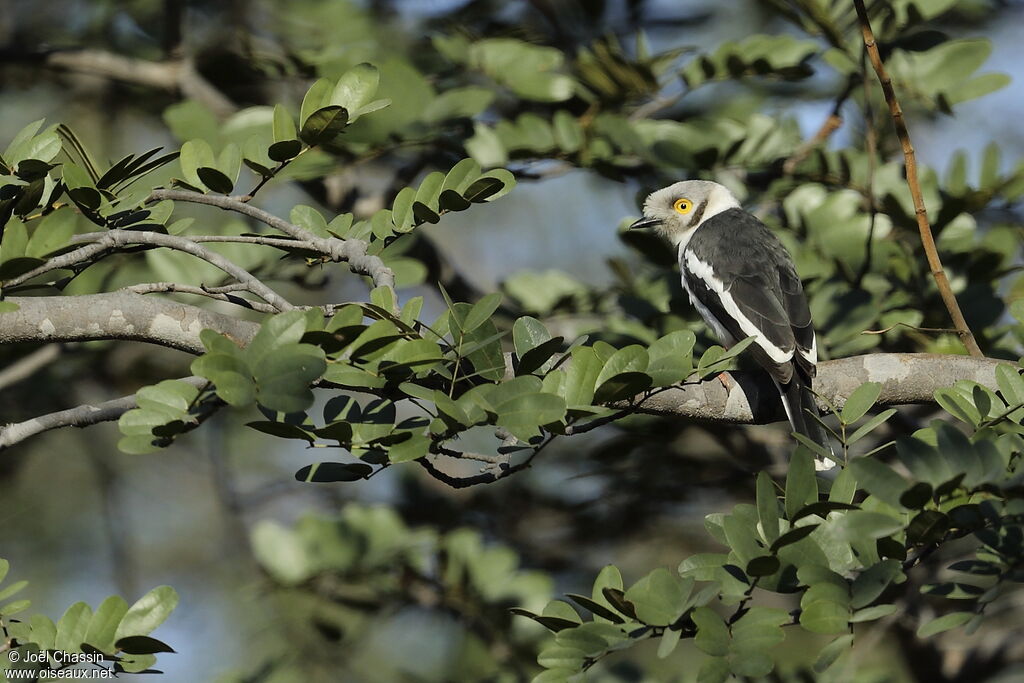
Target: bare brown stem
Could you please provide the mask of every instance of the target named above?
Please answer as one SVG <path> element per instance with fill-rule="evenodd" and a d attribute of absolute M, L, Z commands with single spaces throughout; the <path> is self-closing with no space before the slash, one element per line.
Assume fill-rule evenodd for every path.
<path fill-rule="evenodd" d="M 870 61 L 877 75 L 894 124 L 897 136 L 900 141 L 905 160 L 906 178 L 915 209 L 916 219 L 928 264 L 941 296 L 962 342 L 972 356 L 983 357 L 983 353 L 965 320 L 942 265 L 932 233 L 918 178 L 915 153 L 902 109 L 895 93 L 891 78 L 885 69 L 863 0 L 854 0 L 865 47 Z"/>

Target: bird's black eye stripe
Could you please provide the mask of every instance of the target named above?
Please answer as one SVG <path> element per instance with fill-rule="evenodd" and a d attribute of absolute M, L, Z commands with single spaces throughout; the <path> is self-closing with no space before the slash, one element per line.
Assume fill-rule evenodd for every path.
<path fill-rule="evenodd" d="M 699 224 L 706 209 L 708 204 L 708 199 L 705 199 L 697 206 L 693 213 L 691 220 L 691 224 L 695 225 Z"/>

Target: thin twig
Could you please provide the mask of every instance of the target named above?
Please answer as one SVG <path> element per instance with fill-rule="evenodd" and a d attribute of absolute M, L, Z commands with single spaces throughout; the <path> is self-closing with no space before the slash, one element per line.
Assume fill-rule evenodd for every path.
<path fill-rule="evenodd" d="M 225 257 L 202 246 L 186 237 L 143 231 L 110 230 L 105 232 L 79 234 L 72 238 L 71 243 L 92 242 L 85 246 L 50 259 L 39 267 L 5 282 L 4 286 L 8 288 L 24 283 L 42 274 L 84 263 L 102 254 L 131 244 L 159 246 L 187 253 L 210 263 L 234 278 L 249 291 L 263 299 L 278 311 L 292 310 L 294 306 L 250 273 Z"/>
<path fill-rule="evenodd" d="M 222 255 L 212 251 L 184 237 L 154 232 L 129 230 L 111 230 L 104 233 L 90 233 L 73 237 L 71 243 L 94 240 L 96 244 L 103 244 L 112 249 L 134 244 L 164 247 L 190 254 L 215 266 L 246 286 L 246 289 L 273 306 L 278 311 L 292 310 L 296 307 L 250 273 Z"/>
<path fill-rule="evenodd" d="M 145 86 L 178 93 L 201 102 L 220 118 L 226 118 L 237 111 L 237 106 L 228 98 L 199 74 L 191 60 L 187 58 L 157 62 L 127 57 L 102 50 L 88 49 L 72 49 L 41 52 L 13 53 L 5 61 L 23 61 L 38 62 L 47 67 L 59 70 L 92 75 L 102 78 Z"/>
<path fill-rule="evenodd" d="M 154 282 L 132 285 L 124 288 L 128 291 L 139 294 L 160 293 L 178 293 L 195 295 L 226 302 L 252 310 L 270 314 L 278 312 L 276 308 L 268 304 L 256 301 L 251 301 L 239 296 L 213 291 L 205 287 L 186 285 L 170 282 Z"/>
<path fill-rule="evenodd" d="M 61 355 L 61 345 L 54 343 L 39 348 L 24 356 L 0 371 L 0 391 L 29 377 L 37 371 L 56 360 Z"/>
<path fill-rule="evenodd" d="M 23 422 L 8 424 L 0 428 L 0 452 L 30 437 L 53 429 L 70 426 L 83 427 L 106 421 L 117 420 L 126 412 L 137 407 L 136 395 L 131 395 L 95 404 L 87 404 L 37 417 Z M 192 376 L 180 380 L 199 388 L 207 385 L 208 379 Z"/>
<path fill-rule="evenodd" d="M 783 172 L 787 175 L 792 175 L 800 163 L 807 158 L 811 151 L 823 143 L 836 131 L 841 127 L 844 122 L 841 113 L 842 107 L 850 96 L 857 81 L 855 77 L 851 76 L 846 86 L 836 99 L 831 112 L 814 135 L 798 147 L 790 157 L 786 159 L 783 165 Z"/>
<path fill-rule="evenodd" d="M 934 241 L 918 179 L 915 153 L 901 107 L 896 97 L 891 78 L 885 70 L 863 0 L 854 0 L 865 46 L 870 60 L 877 75 L 892 117 L 897 136 L 900 141 L 905 160 L 906 179 L 913 200 L 918 227 L 930 270 L 959 336 L 971 356 L 980 357 L 984 355 L 964 318 L 944 270 Z"/>
<path fill-rule="evenodd" d="M 322 238 L 303 228 L 259 208 L 252 206 L 239 198 L 205 194 L 189 191 L 158 189 L 151 192 L 150 201 L 172 200 L 203 204 L 246 215 L 292 237 L 315 246 L 315 250 L 328 256 L 334 261 L 347 262 L 353 272 L 369 276 L 376 286 L 387 286 L 394 289 L 394 273 L 378 256 L 367 254 L 368 245 L 365 241 L 354 239 Z"/>
<path fill-rule="evenodd" d="M 860 334 L 873 335 L 878 335 L 887 333 L 898 327 L 904 327 L 908 329 L 920 332 L 937 333 L 948 333 L 957 334 L 958 330 L 951 328 L 940 328 L 920 327 L 901 322 L 897 322 L 884 329 L 876 330 L 864 330 Z"/>

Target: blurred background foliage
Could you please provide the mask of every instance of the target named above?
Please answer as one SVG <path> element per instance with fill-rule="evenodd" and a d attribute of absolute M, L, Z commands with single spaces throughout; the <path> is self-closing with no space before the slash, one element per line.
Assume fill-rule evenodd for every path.
<path fill-rule="evenodd" d="M 626 347 L 687 329 L 696 335 L 696 358 L 712 343 L 680 290 L 670 251 L 654 238 L 620 231 L 643 193 L 683 177 L 705 177 L 725 184 L 787 242 L 806 284 L 824 358 L 878 351 L 961 352 L 923 258 L 891 122 L 862 50 L 852 4 L 840 0 L 618 1 L 336 0 L 193 2 L 41 0 L 0 5 L 0 138 L 10 140 L 31 121 L 64 122 L 103 163 L 160 146 L 190 150 L 140 183 L 148 186 L 178 178 L 202 190 L 223 183 L 211 167 L 244 192 L 279 162 L 267 145 L 289 140 L 273 105 L 296 115 L 316 79 L 335 81 L 365 61 L 380 70 L 376 94 L 391 105 L 353 120 L 342 135 L 290 158 L 261 192 L 260 205 L 312 230 L 339 229 L 371 240 L 395 270 L 403 300 L 422 295 L 425 321 L 446 311 L 438 281 L 456 302 L 473 302 L 498 289 L 506 296 L 492 319 L 502 329 L 524 314 L 537 317 L 552 335 Z M 77 599 L 97 605 L 111 591 L 133 598 L 160 582 L 175 586 L 182 603 L 158 633 L 180 653 L 159 657 L 167 680 L 281 681 L 528 680 L 544 667 L 562 676 L 619 644 L 600 627 L 627 618 L 661 637 L 601 658 L 587 680 L 691 680 L 725 673 L 701 662 L 735 660 L 742 611 L 729 638 L 672 644 L 690 624 L 721 635 L 715 619 L 681 581 L 720 581 L 726 604 L 744 604 L 745 585 L 725 565 L 781 580 L 781 564 L 800 562 L 772 546 L 772 560 L 751 566 L 791 523 L 817 515 L 843 531 L 828 509 L 806 512 L 808 484 L 776 492 L 754 482 L 758 470 L 784 478 L 787 438 L 783 429 L 715 426 L 637 415 L 552 446 L 534 467 L 491 485 L 455 490 L 407 466 L 352 484 L 306 484 L 291 475 L 308 461 L 303 440 L 276 440 L 242 427 L 253 415 L 225 411 L 159 454 L 138 458 L 117 452 L 117 427 L 51 433 L 5 454 L 0 464 L 0 517 L 6 521 L 0 553 L 30 582 L 34 608 L 55 617 Z M 863 550 L 842 571 L 876 568 L 878 592 L 839 594 L 834 575 L 799 576 L 829 619 L 775 639 L 794 604 L 772 594 L 744 624 L 772 650 L 779 680 L 1011 680 L 1020 675 L 1020 593 L 988 592 L 1020 579 L 1019 480 L 1014 408 L 1024 397 L 1008 374 L 1001 398 L 962 388 L 941 398 L 976 441 L 999 440 L 997 469 L 984 445 L 968 484 L 940 459 L 914 469 L 915 443 L 938 444 L 940 453 L 971 451 L 926 408 L 904 408 L 854 449 L 859 453 L 925 427 L 896 453 L 897 470 L 856 471 L 865 532 L 922 550 L 958 505 L 957 528 L 994 531 L 976 558 L 970 544 L 946 543 L 912 577 L 892 568 L 896 550 Z M 1008 313 L 1024 292 L 1019 268 L 1024 142 L 1016 123 L 1024 7 L 995 0 L 896 0 L 871 5 L 873 22 L 923 160 L 922 183 L 939 246 L 968 321 L 988 356 L 1017 360 L 1023 328 Z M 40 373 L 0 393 L 4 422 L 127 393 L 165 378 L 189 374 L 188 359 L 164 349 L 102 342 L 74 345 Z M 270 252 L 227 246 L 222 252 L 302 303 L 367 299 L 362 282 Z M 467 157 L 485 171 L 507 167 L 520 184 L 502 201 L 443 215 L 440 200 L 416 214 L 399 190 L 429 186 Z M 154 251 L 105 259 L 75 278 L 64 293 L 82 294 L 154 279 L 199 284 L 214 276 L 177 254 Z M 209 88 L 105 76 L 66 56 L 106 53 L 194 68 Z M 7 240 L 0 261 L 40 257 L 54 248 L 42 236 L 89 232 L 88 208 Z M 1000 594 L 984 625 L 925 640 L 917 629 L 959 597 L 979 615 Z M 896 617 L 879 611 L 856 632 L 860 645 L 837 666 L 817 653 L 830 641 L 839 655 L 848 619 L 867 604 L 900 606 Z M 577 630 L 572 606 L 548 601 L 566 593 L 591 595 L 593 633 Z M 251 226 L 216 213 L 221 234 L 243 235 Z M 956 562 L 983 582 L 954 581 L 944 567 Z M 892 529 L 866 517 L 873 509 L 900 518 Z M 671 614 L 635 612 L 648 595 Z M 704 556 L 666 577 L 649 571 Z M 566 630 L 553 652 L 545 627 Z M 210 215 L 182 206 L 175 210 L 208 224 Z M 488 438 L 468 431 L 462 441 L 474 449 Z M 618 590 L 628 603 L 611 604 L 604 589 Z M 29 350 L 5 346 L 5 364 Z M 675 630 L 662 628 L 686 613 L 691 621 Z M 170 222 L 167 230 L 189 234 L 192 224 Z M 765 676 L 757 666 L 736 675 Z"/>

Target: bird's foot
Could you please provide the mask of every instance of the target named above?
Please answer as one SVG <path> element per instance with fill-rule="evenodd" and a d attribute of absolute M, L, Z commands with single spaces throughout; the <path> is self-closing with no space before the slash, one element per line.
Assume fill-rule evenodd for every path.
<path fill-rule="evenodd" d="M 718 381 L 721 382 L 724 387 L 727 391 L 730 391 L 734 384 L 734 382 L 728 372 L 721 372 L 717 376 Z"/>

